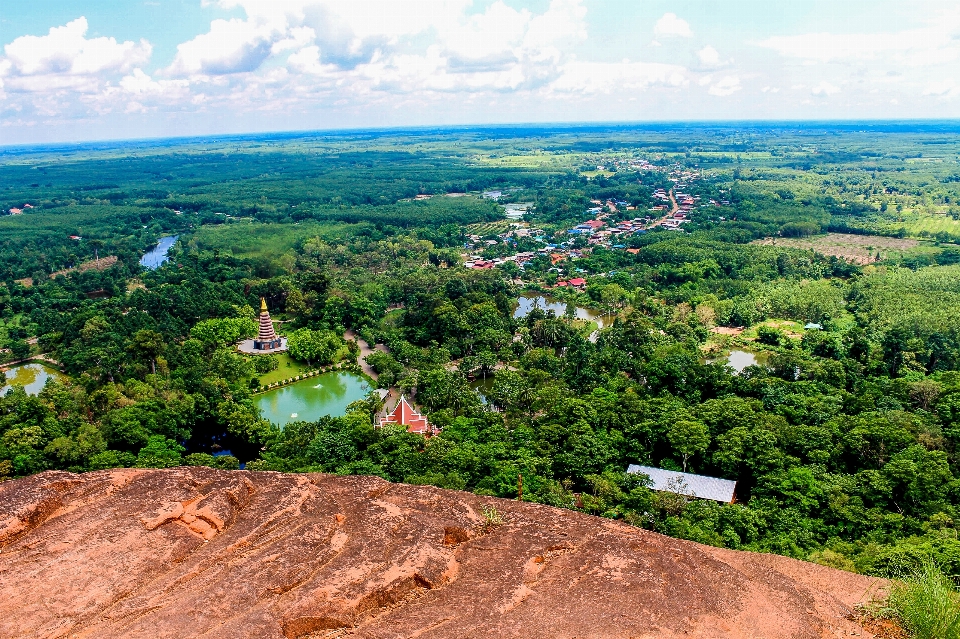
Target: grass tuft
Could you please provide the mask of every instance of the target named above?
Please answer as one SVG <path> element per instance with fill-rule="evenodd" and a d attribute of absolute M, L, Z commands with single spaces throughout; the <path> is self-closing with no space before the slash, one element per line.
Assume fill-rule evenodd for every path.
<path fill-rule="evenodd" d="M 896 613 L 905 627 L 915 639 L 960 639 L 960 597 L 952 581 L 933 563 L 925 563 L 904 580 L 894 584 L 889 599 L 889 605 Z"/>

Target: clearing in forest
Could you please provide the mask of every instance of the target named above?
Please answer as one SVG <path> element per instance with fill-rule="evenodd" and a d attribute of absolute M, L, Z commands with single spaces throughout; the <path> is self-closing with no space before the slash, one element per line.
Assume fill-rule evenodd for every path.
<path fill-rule="evenodd" d="M 98 271 L 102 271 L 106 270 L 115 264 L 118 260 L 117 256 L 113 255 L 109 255 L 82 263 L 78 267 L 60 270 L 51 274 L 49 278 L 53 279 L 58 276 L 67 275 L 73 272 L 84 272 L 92 270 Z"/>
<path fill-rule="evenodd" d="M 886 237 L 880 236 L 837 233 L 828 234 L 804 238 L 766 238 L 753 242 L 757 244 L 781 246 L 804 249 L 812 249 L 823 255 L 840 257 L 857 264 L 869 264 L 877 261 L 878 252 L 882 259 L 898 256 L 905 252 L 915 248 L 921 243 L 917 240 Z"/>

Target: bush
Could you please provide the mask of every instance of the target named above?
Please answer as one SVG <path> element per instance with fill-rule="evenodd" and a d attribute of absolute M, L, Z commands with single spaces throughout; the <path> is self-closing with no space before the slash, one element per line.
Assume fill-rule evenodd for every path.
<path fill-rule="evenodd" d="M 950 579 L 942 573 L 934 563 L 926 562 L 905 580 L 894 585 L 889 600 L 890 607 L 894 610 L 904 625 L 916 639 L 960 639 L 960 597 Z"/>
<path fill-rule="evenodd" d="M 274 355 L 260 355 L 254 358 L 253 363 L 254 370 L 258 373 L 262 375 L 277 369 L 278 367 L 278 358 Z"/>
<path fill-rule="evenodd" d="M 214 456 L 207 453 L 192 453 L 184 457 L 183 463 L 187 466 L 204 466 L 226 470 L 234 470 L 239 469 L 239 462 L 236 457 L 229 455 Z"/>
<path fill-rule="evenodd" d="M 759 326 L 757 333 L 757 339 L 760 343 L 773 346 L 780 346 L 787 340 L 786 335 L 781 331 L 775 328 L 766 326 Z"/>

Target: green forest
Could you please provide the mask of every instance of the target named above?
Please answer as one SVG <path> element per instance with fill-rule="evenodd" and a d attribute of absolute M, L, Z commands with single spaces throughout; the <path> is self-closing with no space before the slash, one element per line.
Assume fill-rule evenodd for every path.
<path fill-rule="evenodd" d="M 42 356 L 61 373 L 36 394 L 12 384 L 0 399 L 0 480 L 56 469 L 80 472 L 119 467 L 214 466 L 218 468 L 373 475 L 387 479 L 517 499 L 520 476 L 525 500 L 574 509 L 713 546 L 777 553 L 865 574 L 892 575 L 932 561 L 960 582 L 960 136 L 947 125 L 727 125 L 464 129 L 257 136 L 66 147 L 0 148 L 0 361 Z M 343 337 L 347 331 L 380 348 L 366 358 L 379 387 L 406 394 L 440 431 L 429 438 L 392 426 L 376 427 L 383 401 L 373 392 L 336 415 L 304 415 L 282 427 L 263 417 L 255 398 L 270 382 L 322 366 L 363 376 L 357 343 Z M 737 480 L 737 501 L 728 505 L 650 489 L 643 476 L 625 473 L 631 463 Z M 261 297 L 291 343 L 289 355 L 251 357 L 237 352 L 237 341 L 255 335 Z M 632 230 L 597 242 L 575 228 L 600 216 L 609 229 L 638 220 Z M 139 263 L 142 256 L 165 236 L 178 236 L 167 261 L 152 271 Z M 678 192 L 692 201 L 677 229 L 649 221 L 669 213 Z M 518 298 L 544 295 L 566 308 L 517 314 Z M 727 364 L 731 351 L 750 353 L 753 362 L 739 370 Z M 511 205 L 523 206 L 521 218 L 504 218 Z M 487 259 L 493 268 L 468 268 Z"/>

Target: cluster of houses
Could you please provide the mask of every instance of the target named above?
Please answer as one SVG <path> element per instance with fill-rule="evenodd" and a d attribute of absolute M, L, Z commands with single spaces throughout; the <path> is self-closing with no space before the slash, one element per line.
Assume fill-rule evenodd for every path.
<path fill-rule="evenodd" d="M 478 252 L 465 257 L 465 268 L 478 270 L 491 269 L 507 262 L 514 262 L 522 269 L 538 255 L 548 256 L 553 267 L 568 259 L 578 259 L 590 253 L 595 246 L 637 252 L 626 248 L 626 237 L 645 233 L 654 228 L 677 231 L 690 220 L 690 215 L 700 204 L 701 196 L 684 192 L 688 185 L 702 176 L 700 171 L 688 170 L 677 164 L 670 167 L 669 178 L 676 186 L 670 191 L 660 187 L 651 195 L 656 204 L 649 208 L 646 215 L 638 214 L 630 219 L 621 219 L 638 208 L 623 200 L 591 200 L 591 206 L 585 213 L 588 219 L 565 231 L 570 240 L 554 244 L 546 237 L 542 229 L 530 228 L 524 223 L 516 222 L 496 239 L 483 240 L 479 235 L 471 235 L 465 249 Z M 532 239 L 544 245 L 536 251 L 519 252 L 505 257 L 486 259 L 479 254 L 485 248 L 501 243 L 513 244 L 520 238 Z M 614 166 L 636 170 L 664 170 L 642 159 L 612 160 Z M 559 281 L 558 286 L 580 287 L 572 283 L 583 278 Z M 501 196 L 502 192 L 485 192 L 484 197 Z M 730 204 L 725 201 L 721 203 L 710 200 L 710 204 Z M 582 245 L 585 238 L 587 246 Z"/>

